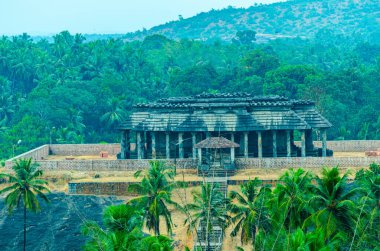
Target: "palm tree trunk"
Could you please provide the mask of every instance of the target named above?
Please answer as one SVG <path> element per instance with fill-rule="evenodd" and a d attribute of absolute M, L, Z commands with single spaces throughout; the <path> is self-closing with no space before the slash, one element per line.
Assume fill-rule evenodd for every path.
<path fill-rule="evenodd" d="M 160 236 L 159 222 L 160 221 L 156 220 L 155 225 L 155 232 L 156 236 Z"/>
<path fill-rule="evenodd" d="M 206 251 L 209 251 L 210 249 L 210 238 L 209 233 L 210 235 L 208 228 L 208 224 L 207 226 L 206 229 L 207 227 L 206 234 L 207 244 Z"/>
<path fill-rule="evenodd" d="M 25 251 L 26 249 L 26 206 L 24 203 L 24 237 L 23 250 Z"/>

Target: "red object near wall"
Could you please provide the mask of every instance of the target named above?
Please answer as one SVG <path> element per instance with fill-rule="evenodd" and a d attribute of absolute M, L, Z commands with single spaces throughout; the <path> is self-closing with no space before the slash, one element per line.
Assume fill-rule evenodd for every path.
<path fill-rule="evenodd" d="M 107 151 L 103 151 L 101 152 L 100 153 L 100 157 L 103 158 L 108 158 L 108 152 Z"/>

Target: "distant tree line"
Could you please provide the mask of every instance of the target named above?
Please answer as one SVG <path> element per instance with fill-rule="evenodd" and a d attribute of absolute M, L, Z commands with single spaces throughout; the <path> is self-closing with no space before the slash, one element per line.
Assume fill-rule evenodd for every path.
<path fill-rule="evenodd" d="M 26 34 L 13 37 L 1 37 L 0 42 L 0 160 L 46 143 L 83 143 L 114 142 L 119 140 L 115 127 L 130 111 L 133 103 L 152 101 L 162 97 L 197 94 L 203 92 L 230 92 L 243 91 L 258 94 L 276 94 L 293 98 L 314 100 L 322 113 L 334 126 L 329 132 L 328 139 L 380 139 L 380 56 L 380 46 L 359 39 L 334 35 L 328 31 L 321 31 L 312 39 L 279 39 L 263 44 L 255 43 L 255 31 L 241 31 L 231 43 L 220 41 L 194 41 L 186 39 L 175 41 L 160 35 L 149 36 L 142 41 L 127 42 L 120 38 L 98 40 L 87 42 L 81 34 L 72 35 L 66 31 L 53 36 L 53 43 L 43 39 L 35 42 Z"/>

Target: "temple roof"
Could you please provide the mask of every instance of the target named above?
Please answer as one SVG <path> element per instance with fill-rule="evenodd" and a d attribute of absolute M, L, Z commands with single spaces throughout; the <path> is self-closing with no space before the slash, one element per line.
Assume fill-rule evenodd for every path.
<path fill-rule="evenodd" d="M 132 113 L 120 126 L 120 130 L 149 131 L 174 131 L 181 132 L 214 131 L 241 131 L 274 130 L 289 130 L 296 129 L 301 130 L 315 128 L 327 128 L 332 126 L 315 108 L 315 102 L 308 100 L 293 100 L 280 96 L 256 96 L 246 93 L 232 93 L 210 94 L 206 93 L 187 97 L 173 97 L 159 100 L 151 103 L 139 104 L 134 105 Z"/>
<path fill-rule="evenodd" d="M 212 149 L 231 148 L 236 148 L 240 147 L 240 145 L 227 139 L 223 137 L 209 137 L 196 144 L 194 147 L 197 148 L 207 148 Z"/>

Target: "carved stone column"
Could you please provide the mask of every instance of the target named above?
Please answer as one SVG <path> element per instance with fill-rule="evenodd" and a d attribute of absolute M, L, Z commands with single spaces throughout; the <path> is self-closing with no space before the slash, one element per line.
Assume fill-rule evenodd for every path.
<path fill-rule="evenodd" d="M 306 157 L 306 143 L 305 134 L 305 130 L 302 130 L 301 133 L 301 157 Z"/>
<path fill-rule="evenodd" d="M 141 132 L 136 132 L 137 146 L 137 157 L 138 159 L 142 159 L 142 153 L 143 155 L 142 150 L 143 146 L 142 145 L 142 137 Z"/>
<path fill-rule="evenodd" d="M 165 139 L 166 139 L 165 143 L 166 151 L 166 159 L 170 159 L 170 136 L 169 132 L 166 132 Z"/>
<path fill-rule="evenodd" d="M 179 154 L 179 158 L 182 159 L 184 158 L 184 154 L 183 141 L 183 133 L 181 132 L 179 133 L 178 134 L 178 140 Z"/>
<path fill-rule="evenodd" d="M 248 158 L 248 132 L 244 132 L 244 157 L 247 158 Z"/>
<path fill-rule="evenodd" d="M 326 157 L 327 155 L 327 136 L 326 129 L 321 129 L 322 139 L 322 157 Z"/>
<path fill-rule="evenodd" d="M 263 157 L 263 153 L 262 140 L 262 133 L 261 131 L 257 131 L 258 139 L 258 158 L 262 159 L 261 158 Z"/>
<path fill-rule="evenodd" d="M 233 146 L 231 149 L 231 154 L 230 152 L 231 156 L 231 162 L 234 162 L 235 158 L 235 149 Z M 231 141 L 234 142 L 235 142 L 234 135 L 234 133 L 231 133 Z"/>
<path fill-rule="evenodd" d="M 312 151 L 314 147 L 313 144 L 313 142 L 312 129 L 309 129 L 305 131 L 305 135 L 306 149 L 306 155 L 308 151 Z"/>
<path fill-rule="evenodd" d="M 202 165 L 202 149 L 200 148 L 198 148 L 198 162 L 199 166 Z"/>
<path fill-rule="evenodd" d="M 286 133 L 287 151 L 287 157 L 291 157 L 291 143 L 290 130 L 287 130 Z"/>
<path fill-rule="evenodd" d="M 156 159 L 156 134 L 155 132 L 151 132 L 151 141 L 152 159 Z"/>
<path fill-rule="evenodd" d="M 122 131 L 121 132 L 121 144 L 120 159 L 126 159 L 126 155 L 127 141 L 127 132 L 128 131 L 124 130 Z"/>
<path fill-rule="evenodd" d="M 277 131 L 273 130 L 272 133 L 272 143 L 273 157 L 276 158 L 277 156 Z"/>
<path fill-rule="evenodd" d="M 195 155 L 197 155 L 195 146 L 196 144 L 196 133 L 191 133 L 192 137 L 192 156 L 193 160 L 195 160 L 197 156 Z"/>

